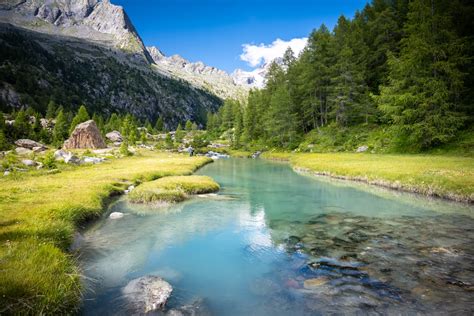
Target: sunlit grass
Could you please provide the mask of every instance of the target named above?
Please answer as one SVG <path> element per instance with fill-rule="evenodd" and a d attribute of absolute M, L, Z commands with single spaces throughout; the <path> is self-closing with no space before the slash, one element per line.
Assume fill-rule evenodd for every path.
<path fill-rule="evenodd" d="M 199 167 L 212 160 L 204 157 L 189 157 L 181 155 L 163 153 L 143 152 L 136 156 L 116 160 L 98 165 L 75 167 L 69 167 L 59 173 L 38 175 L 34 172 L 14 177 L 0 177 L 0 314 L 42 314 L 61 314 L 70 313 L 78 308 L 81 300 L 80 281 L 80 272 L 74 262 L 74 258 L 66 253 L 78 224 L 99 215 L 103 210 L 108 197 L 121 191 L 132 183 L 153 180 L 164 176 L 181 175 L 189 175 Z"/>
<path fill-rule="evenodd" d="M 286 159 L 296 168 L 305 169 L 318 174 L 361 181 L 407 191 L 442 197 L 461 201 L 474 202 L 474 158 L 467 157 L 421 155 L 390 155 L 343 153 L 314 153 L 302 154 L 280 153 L 265 153 L 264 157 L 274 159 Z"/>
<path fill-rule="evenodd" d="M 130 193 L 129 198 L 132 202 L 144 203 L 153 202 L 177 202 L 182 201 L 187 198 L 188 195 L 197 194 L 209 193 L 218 191 L 220 187 L 212 178 L 205 176 L 174 176 L 162 178 L 157 180 L 145 183 L 139 186 Z"/>

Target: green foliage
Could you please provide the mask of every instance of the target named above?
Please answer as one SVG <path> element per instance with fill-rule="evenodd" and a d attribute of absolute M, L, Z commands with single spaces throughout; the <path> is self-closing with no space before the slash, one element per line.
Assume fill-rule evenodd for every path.
<path fill-rule="evenodd" d="M 61 109 L 57 115 L 56 118 L 56 122 L 53 131 L 53 144 L 56 146 L 60 146 L 68 137 L 69 132 L 68 131 L 70 126 L 62 109 Z"/>
<path fill-rule="evenodd" d="M 105 126 L 105 131 L 107 132 L 116 131 L 120 131 L 121 129 L 122 123 L 120 117 L 115 113 L 113 113 L 109 118 Z"/>
<path fill-rule="evenodd" d="M 323 25 L 310 34 L 307 46 L 297 58 L 289 48 L 280 62 L 271 64 L 267 76 L 266 86 L 260 90 L 251 91 L 241 117 L 232 100 L 227 100 L 216 114 L 208 114 L 207 127 L 211 135 L 230 139 L 234 148 L 253 146 L 293 149 L 304 139 L 301 149 L 306 150 L 305 145 L 315 145 L 314 150 L 329 151 L 352 150 L 358 145 L 367 145 L 378 151 L 423 151 L 451 142 L 474 122 L 472 101 L 474 97 L 474 79 L 466 74 L 474 67 L 472 36 L 467 29 L 472 29 L 469 14 L 473 8 L 466 2 L 435 0 L 394 1 L 374 0 L 350 20 L 341 15 L 332 32 Z"/>
<path fill-rule="evenodd" d="M 162 118 L 160 117 L 159 117 L 156 122 L 155 124 L 155 128 L 157 132 L 164 132 L 164 123 Z"/>
<path fill-rule="evenodd" d="M 11 145 L 9 143 L 3 130 L 0 130 L 0 151 L 4 151 L 9 149 Z"/>
<path fill-rule="evenodd" d="M 167 133 L 166 136 L 165 141 L 165 145 L 167 149 L 172 149 L 174 146 L 172 137 L 170 133 Z"/>
<path fill-rule="evenodd" d="M 44 116 L 48 119 L 52 119 L 55 118 L 57 109 L 56 102 L 55 104 L 54 100 L 50 100 L 47 107 L 46 116 Z"/>
<path fill-rule="evenodd" d="M 191 141 L 191 146 L 196 149 L 203 148 L 209 145 L 210 142 L 208 140 L 205 133 L 201 134 L 199 134 L 194 136 L 192 142 Z"/>
<path fill-rule="evenodd" d="M 69 133 L 72 133 L 77 125 L 81 123 L 89 120 L 90 118 L 86 108 L 84 105 L 81 105 L 76 115 L 73 119 L 70 126 L 69 131 Z"/>
<path fill-rule="evenodd" d="M 119 151 L 121 155 L 126 156 L 132 156 L 133 154 L 129 150 L 128 142 L 127 141 L 123 141 L 119 148 Z"/>
<path fill-rule="evenodd" d="M 15 121 L 13 125 L 13 136 L 14 140 L 22 138 L 27 138 L 31 136 L 32 129 L 31 125 L 29 121 L 29 118 L 26 112 L 22 110 L 18 111 L 15 117 Z"/>
<path fill-rule="evenodd" d="M 54 169 L 57 167 L 55 158 L 54 153 L 53 151 L 50 151 L 46 153 L 42 160 L 42 162 L 45 168 L 50 169 Z"/>
<path fill-rule="evenodd" d="M 190 130 L 191 132 L 193 128 L 192 127 L 193 125 L 191 121 L 189 120 L 187 120 L 185 124 L 185 130 L 189 132 Z"/>
<path fill-rule="evenodd" d="M 184 137 L 186 133 L 187 132 L 183 131 L 181 124 L 179 123 L 175 132 L 175 140 L 177 143 L 181 143 L 182 142 Z"/>

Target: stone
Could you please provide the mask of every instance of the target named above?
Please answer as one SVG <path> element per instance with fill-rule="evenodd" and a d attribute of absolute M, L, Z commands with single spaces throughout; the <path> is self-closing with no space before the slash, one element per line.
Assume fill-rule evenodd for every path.
<path fill-rule="evenodd" d="M 368 146 L 364 145 L 359 147 L 358 147 L 356 151 L 357 153 L 366 152 L 368 150 Z"/>
<path fill-rule="evenodd" d="M 317 277 L 319 278 L 314 278 L 308 279 L 304 281 L 304 288 L 309 290 L 317 288 L 325 284 L 329 281 L 328 278 L 324 277 Z"/>
<path fill-rule="evenodd" d="M 76 164 L 76 165 L 80 164 L 81 161 L 80 158 L 75 155 L 71 153 L 67 153 L 69 154 L 65 157 L 64 158 L 64 162 L 67 164 Z"/>
<path fill-rule="evenodd" d="M 45 145 L 42 144 L 38 142 L 28 139 L 20 139 L 16 141 L 15 140 L 15 145 L 17 145 L 19 147 L 30 149 L 35 149 L 33 148 L 38 147 L 46 149 Z"/>
<path fill-rule="evenodd" d="M 101 163 L 106 159 L 102 158 L 94 157 L 89 157 L 85 156 L 87 157 L 83 157 L 83 162 L 85 163 L 96 164 Z"/>
<path fill-rule="evenodd" d="M 8 176 L 10 174 L 10 170 L 9 172 L 8 170 L 4 172 L 4 176 Z"/>
<path fill-rule="evenodd" d="M 115 130 L 111 132 L 110 132 L 105 135 L 107 139 L 114 143 L 117 142 L 121 142 L 123 141 L 123 137 L 122 137 L 121 133 Z"/>
<path fill-rule="evenodd" d="M 112 212 L 109 216 L 110 219 L 119 219 L 123 217 L 124 215 L 123 213 L 119 212 Z"/>
<path fill-rule="evenodd" d="M 42 152 L 46 150 L 46 147 L 42 147 L 36 146 L 38 147 L 34 147 L 32 148 L 33 152 L 38 153 Z"/>
<path fill-rule="evenodd" d="M 165 305 L 173 290 L 170 284 L 162 279 L 160 276 L 148 275 L 130 281 L 122 290 L 124 297 L 128 303 L 128 308 L 132 314 L 133 313 L 146 314 L 146 313 L 161 310 L 165 307 Z"/>
<path fill-rule="evenodd" d="M 69 139 L 64 142 L 63 149 L 89 149 L 106 148 L 106 145 L 96 124 L 93 120 L 90 120 L 77 125 L 71 135 Z"/>
<path fill-rule="evenodd" d="M 25 160 L 21 160 L 22 164 L 24 164 L 24 165 L 29 167 L 33 167 L 37 165 L 37 162 L 33 160 L 27 159 L 23 159 Z"/>
<path fill-rule="evenodd" d="M 21 147 L 17 147 L 15 150 L 16 154 L 21 155 L 29 155 L 33 153 L 33 151 L 29 149 Z"/>
<path fill-rule="evenodd" d="M 69 153 L 61 149 L 56 151 L 55 151 L 54 155 L 55 159 L 59 160 L 62 159 L 63 159 L 69 155 Z"/>
<path fill-rule="evenodd" d="M 198 299 L 191 303 L 192 304 L 182 306 L 178 308 L 174 308 L 170 310 L 165 314 L 168 316 L 197 316 L 195 315 L 204 316 L 208 316 L 212 315 L 207 305 L 203 299 Z"/>

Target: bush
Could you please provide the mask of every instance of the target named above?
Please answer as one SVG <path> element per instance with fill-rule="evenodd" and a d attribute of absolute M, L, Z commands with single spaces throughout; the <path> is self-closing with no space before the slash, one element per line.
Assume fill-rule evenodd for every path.
<path fill-rule="evenodd" d="M 42 160 L 43 166 L 48 169 L 54 169 L 57 167 L 55 157 L 53 151 L 48 151 Z"/>
<path fill-rule="evenodd" d="M 120 154 L 122 154 L 124 156 L 132 156 L 133 154 L 133 153 L 129 151 L 128 146 L 128 144 L 125 140 L 121 145 L 119 149 Z"/>

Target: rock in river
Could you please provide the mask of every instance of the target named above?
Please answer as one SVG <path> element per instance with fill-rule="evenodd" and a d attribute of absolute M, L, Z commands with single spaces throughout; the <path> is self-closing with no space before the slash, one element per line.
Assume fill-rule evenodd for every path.
<path fill-rule="evenodd" d="M 119 212 L 112 212 L 109 216 L 110 219 L 118 219 L 123 217 L 124 215 L 123 213 Z"/>
<path fill-rule="evenodd" d="M 173 289 L 172 289 L 171 285 L 158 276 L 148 275 L 132 280 L 122 289 L 122 293 L 124 294 L 125 298 L 129 304 L 128 307 L 132 313 L 142 313 L 142 314 L 163 309 Z"/>

